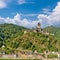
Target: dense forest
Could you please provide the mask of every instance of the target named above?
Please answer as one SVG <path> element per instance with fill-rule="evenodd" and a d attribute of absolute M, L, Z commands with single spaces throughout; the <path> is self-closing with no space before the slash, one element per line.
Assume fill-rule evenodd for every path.
<path fill-rule="evenodd" d="M 49 33 L 53 33 L 55 34 L 53 35 L 52 35 L 48 34 L 50 35 L 43 34 L 40 32 L 34 32 L 33 29 L 24 28 L 24 27 L 11 24 L 0 24 L 0 53 L 2 51 L 2 47 L 4 44 L 5 48 L 4 46 L 4 51 L 8 54 L 9 54 L 16 51 L 18 49 L 24 50 L 28 50 L 29 51 L 30 50 L 34 52 L 34 50 L 36 50 L 40 53 L 44 52 L 45 50 L 52 51 L 60 51 L 60 36 L 59 38 L 60 34 L 60 28 L 58 27 L 54 27 L 52 26 L 44 28 L 43 31 L 47 30 Z M 28 32 L 24 34 L 24 31 L 26 31 Z"/>

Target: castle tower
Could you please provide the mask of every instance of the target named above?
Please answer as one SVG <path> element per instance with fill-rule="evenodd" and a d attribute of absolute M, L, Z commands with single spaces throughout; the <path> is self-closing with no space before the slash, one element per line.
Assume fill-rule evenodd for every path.
<path fill-rule="evenodd" d="M 41 31 L 41 24 L 39 23 L 38 22 L 36 31 L 39 32 Z"/>

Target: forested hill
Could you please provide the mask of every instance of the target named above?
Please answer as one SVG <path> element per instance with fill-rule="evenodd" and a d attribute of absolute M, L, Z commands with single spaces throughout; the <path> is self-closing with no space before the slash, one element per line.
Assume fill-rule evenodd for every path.
<path fill-rule="evenodd" d="M 10 53 L 12 53 L 16 51 L 16 49 L 29 50 L 33 50 L 31 51 L 37 50 L 39 52 L 44 52 L 45 50 L 54 51 L 60 51 L 60 44 L 58 38 L 59 37 L 55 37 L 55 35 L 53 36 L 54 35 L 49 35 L 43 34 L 40 32 L 35 32 L 32 30 L 19 26 L 11 24 L 0 24 L 0 52 L 3 44 L 4 46 L 5 44 L 5 49 L 4 49 L 7 54 Z M 50 33 L 55 33 L 56 35 L 57 36 L 59 36 L 60 32 L 60 28 L 51 27 L 47 27 L 45 30 L 47 29 Z M 23 32 L 26 31 L 25 33 Z"/>
<path fill-rule="evenodd" d="M 14 39 L 16 37 L 20 35 L 22 35 L 23 32 L 21 32 L 27 29 L 21 26 L 13 25 L 13 24 L 0 24 L 0 48 L 2 46 L 2 44 L 5 44 L 5 41 Z M 3 41 L 4 41 L 4 42 Z M 3 42 L 3 43 L 2 42 Z"/>
<path fill-rule="evenodd" d="M 24 27 L 11 24 L 0 24 L 0 39 L 6 40 L 7 39 L 15 36 L 16 34 L 16 36 L 23 33 L 20 31 L 22 31 L 26 29 L 25 27 L 24 29 Z"/>

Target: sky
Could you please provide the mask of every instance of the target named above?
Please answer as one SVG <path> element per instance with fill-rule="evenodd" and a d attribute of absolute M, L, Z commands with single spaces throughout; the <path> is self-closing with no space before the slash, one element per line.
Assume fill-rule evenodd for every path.
<path fill-rule="evenodd" d="M 41 24 L 41 26 L 42 28 L 53 25 L 54 26 L 60 26 L 60 0 L 0 0 L 0 24 L 7 23 L 15 24 L 21 26 L 28 27 L 26 28 L 31 28 L 36 27 L 37 23 L 40 22 Z"/>

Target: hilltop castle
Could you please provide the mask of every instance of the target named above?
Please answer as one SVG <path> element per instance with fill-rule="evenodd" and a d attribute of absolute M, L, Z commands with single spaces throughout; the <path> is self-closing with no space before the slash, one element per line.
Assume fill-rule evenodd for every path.
<path fill-rule="evenodd" d="M 43 31 L 42 27 L 41 29 L 41 24 L 38 22 L 37 26 L 35 31 L 37 32 L 41 32 L 43 34 L 49 35 L 49 33 L 46 29 L 46 31 Z"/>
<path fill-rule="evenodd" d="M 50 33 L 46 30 L 45 32 L 41 27 L 40 21 L 39 23 L 38 21 L 36 28 L 32 28 L 32 30 L 25 30 L 24 33 L 25 34 L 29 32 L 31 33 L 32 32 L 41 32 L 43 34 L 49 35 Z"/>

